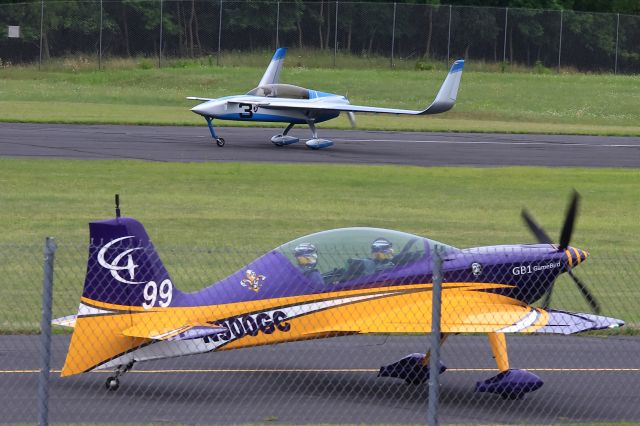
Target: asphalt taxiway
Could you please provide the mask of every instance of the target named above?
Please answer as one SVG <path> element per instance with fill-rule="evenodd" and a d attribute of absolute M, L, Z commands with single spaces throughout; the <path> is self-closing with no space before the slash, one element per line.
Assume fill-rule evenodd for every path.
<path fill-rule="evenodd" d="M 428 345 L 429 336 L 349 336 L 213 353 L 141 363 L 122 378 L 120 389 L 111 393 L 103 387 L 109 372 L 90 373 L 64 378 L 59 377 L 70 337 L 56 334 L 53 341 L 49 418 L 52 423 L 152 423 L 167 422 L 190 423 L 387 423 L 426 423 L 427 386 L 413 386 L 396 379 L 375 377 L 378 368 L 413 352 L 424 351 Z M 518 424 L 640 421 L 640 340 L 635 337 L 531 336 L 508 336 L 511 368 L 527 368 L 546 382 L 542 388 L 518 401 L 504 400 L 499 395 L 474 393 L 475 382 L 497 374 L 485 336 L 453 336 L 443 345 L 442 358 L 449 369 L 441 376 L 439 418 L 442 423 Z M 0 390 L 0 419 L 4 422 L 35 422 L 37 418 L 38 347 L 39 336 L 6 336 L 0 336 Z"/>
<path fill-rule="evenodd" d="M 425 166 L 545 166 L 594 167 L 640 167 L 640 137 L 609 137 L 589 136 L 394 132 L 320 130 L 320 136 L 335 141 L 335 145 L 327 149 L 316 151 L 308 149 L 303 142 L 310 136 L 307 128 L 296 128 L 290 133 L 301 138 L 300 143 L 284 147 L 275 147 L 269 140 L 282 129 L 248 128 L 220 128 L 217 132 L 227 140 L 226 147 L 220 148 L 213 143 L 206 126 L 196 127 L 32 124 L 0 123 L 0 156 L 27 158 L 125 159 L 186 162 L 232 161 L 390 164 Z"/>

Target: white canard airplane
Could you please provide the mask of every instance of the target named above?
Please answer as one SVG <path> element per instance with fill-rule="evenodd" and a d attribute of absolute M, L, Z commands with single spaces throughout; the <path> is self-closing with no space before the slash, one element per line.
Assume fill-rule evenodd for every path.
<path fill-rule="evenodd" d="M 434 101 L 425 110 L 411 110 L 352 105 L 345 96 L 323 92 L 292 85 L 279 83 L 280 74 L 286 53 L 287 48 L 278 48 L 257 87 L 244 95 L 237 95 L 218 98 L 186 97 L 191 100 L 205 101 L 190 109 L 195 113 L 203 116 L 206 120 L 211 133 L 218 146 L 223 147 L 226 141 L 217 135 L 211 122 L 214 118 L 224 120 L 274 122 L 289 123 L 283 133 L 273 136 L 270 141 L 279 147 L 299 142 L 299 138 L 287 135 L 295 124 L 308 124 L 313 137 L 306 142 L 306 146 L 312 149 L 327 148 L 335 143 L 331 140 L 318 138 L 315 124 L 338 117 L 341 112 L 346 112 L 353 126 L 355 126 L 354 112 L 418 115 L 438 114 L 450 110 L 455 103 L 465 60 L 456 60 L 450 70 Z"/>

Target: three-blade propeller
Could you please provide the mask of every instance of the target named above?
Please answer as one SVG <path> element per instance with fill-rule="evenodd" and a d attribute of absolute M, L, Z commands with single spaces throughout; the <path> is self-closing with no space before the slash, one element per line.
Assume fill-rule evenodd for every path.
<path fill-rule="evenodd" d="M 569 246 L 570 241 L 578 211 L 579 194 L 574 190 L 571 201 L 567 210 L 563 227 L 560 236 L 559 245 L 556 247 L 558 251 L 566 251 Z M 525 208 L 522 212 L 522 217 L 528 227 L 540 243 L 553 245 L 552 240 L 544 230 L 533 218 Z M 567 272 L 572 279 L 591 308 L 596 314 L 600 313 L 600 306 L 594 296 L 582 281 L 577 278 L 570 268 Z M 545 309 L 549 307 L 553 290 L 554 284 L 552 284 L 544 299 L 542 306 Z"/>

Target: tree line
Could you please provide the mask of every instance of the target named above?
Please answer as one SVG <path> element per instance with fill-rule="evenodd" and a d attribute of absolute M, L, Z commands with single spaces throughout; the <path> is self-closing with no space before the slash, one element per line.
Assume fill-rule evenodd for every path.
<path fill-rule="evenodd" d="M 100 48 L 104 56 L 152 56 L 160 54 L 178 57 L 197 57 L 217 53 L 219 45 L 222 50 L 270 50 L 278 45 L 308 49 L 335 50 L 356 55 L 393 55 L 409 60 L 442 59 L 448 56 L 535 65 L 555 66 L 562 55 L 562 63 L 584 70 L 605 71 L 612 69 L 616 60 L 621 68 L 633 72 L 640 72 L 640 16 L 634 15 L 639 12 L 640 4 L 637 0 L 537 0 L 451 1 L 444 5 L 436 1 L 376 2 L 246 0 L 242 1 L 211 0 L 45 0 L 42 38 L 40 32 L 42 3 L 7 1 L 0 4 L 0 25 L 3 32 L 11 25 L 21 25 L 21 38 L 15 41 L 4 36 L 0 42 L 0 58 L 26 62 L 39 56 L 41 41 L 43 58 L 82 53 L 95 55 Z"/>

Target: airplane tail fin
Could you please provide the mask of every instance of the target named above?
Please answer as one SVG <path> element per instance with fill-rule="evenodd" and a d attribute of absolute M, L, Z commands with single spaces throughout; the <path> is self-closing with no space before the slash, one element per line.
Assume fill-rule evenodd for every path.
<path fill-rule="evenodd" d="M 269 84 L 275 84 L 279 83 L 280 74 L 287 50 L 287 48 L 278 48 L 275 53 L 260 82 L 258 86 L 261 86 Z"/>
<path fill-rule="evenodd" d="M 435 99 L 428 108 L 421 112 L 421 114 L 436 114 L 448 111 L 454 106 L 457 97 L 457 93 L 460 85 L 461 77 L 464 65 L 464 59 L 455 61 L 450 70 Z"/>
<path fill-rule="evenodd" d="M 133 325 L 132 318 L 135 314 L 155 309 L 168 307 L 180 292 L 174 288 L 169 275 L 153 246 L 142 224 L 133 218 L 118 218 L 90 223 L 90 243 L 85 282 L 79 309 L 74 319 L 70 316 L 54 320 L 54 324 L 69 326 L 75 328 L 61 376 L 66 376 L 108 366 L 111 361 L 126 364 L 125 359 L 117 361 L 134 349 L 144 344 L 148 339 L 126 335 L 122 332 Z"/>
<path fill-rule="evenodd" d="M 121 217 L 118 218 L 90 223 L 90 245 L 86 276 L 82 298 L 99 303 L 146 309 L 156 306 L 167 307 L 171 301 L 169 297 L 162 299 L 150 296 L 155 292 L 151 289 L 145 289 L 152 281 L 159 289 L 163 282 L 170 281 L 170 277 L 142 224 L 133 218 Z M 161 293 L 168 294 L 168 290 L 164 289 Z"/>

